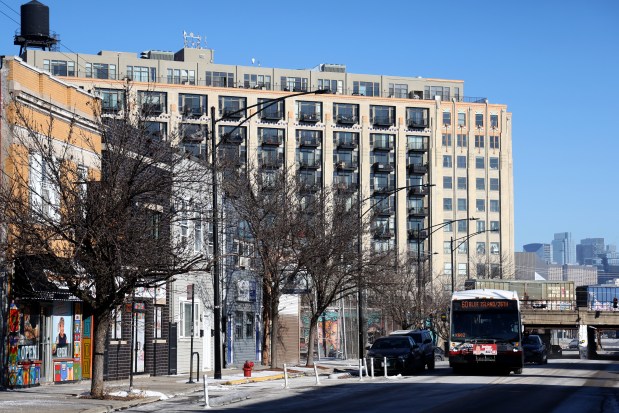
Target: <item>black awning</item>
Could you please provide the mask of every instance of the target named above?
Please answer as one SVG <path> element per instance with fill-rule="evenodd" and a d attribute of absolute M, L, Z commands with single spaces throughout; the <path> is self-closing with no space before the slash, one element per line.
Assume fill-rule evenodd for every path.
<path fill-rule="evenodd" d="M 58 301 L 81 301 L 80 299 L 71 294 L 67 288 L 63 288 L 59 283 L 53 280 L 53 274 L 73 272 L 69 260 L 45 255 L 28 255 L 18 257 L 14 263 L 13 294 L 16 298 L 35 300 Z"/>

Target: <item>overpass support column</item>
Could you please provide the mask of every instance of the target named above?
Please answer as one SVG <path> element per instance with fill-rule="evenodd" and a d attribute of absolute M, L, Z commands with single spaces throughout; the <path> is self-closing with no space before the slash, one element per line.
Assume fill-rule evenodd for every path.
<path fill-rule="evenodd" d="M 588 326 L 586 325 L 579 325 L 578 334 L 579 348 L 578 346 L 579 351 L 579 355 L 580 359 L 589 359 L 590 357 L 589 347 Z"/>

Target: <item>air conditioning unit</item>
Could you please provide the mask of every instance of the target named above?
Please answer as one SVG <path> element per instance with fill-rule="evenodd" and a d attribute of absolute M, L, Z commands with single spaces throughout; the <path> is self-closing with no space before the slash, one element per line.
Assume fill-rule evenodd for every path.
<path fill-rule="evenodd" d="M 251 265 L 251 259 L 248 257 L 239 257 L 239 267 L 243 269 L 249 269 Z"/>

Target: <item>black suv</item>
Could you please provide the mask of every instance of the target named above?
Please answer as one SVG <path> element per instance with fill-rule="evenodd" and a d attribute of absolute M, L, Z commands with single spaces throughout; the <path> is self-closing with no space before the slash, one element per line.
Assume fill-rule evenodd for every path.
<path fill-rule="evenodd" d="M 435 363 L 434 346 L 432 336 L 430 330 L 397 330 L 390 333 L 390 336 L 410 336 L 418 346 L 423 361 L 423 365 L 427 366 L 428 370 L 433 370 L 435 367 Z"/>
<path fill-rule="evenodd" d="M 545 344 L 539 335 L 534 335 L 532 334 L 522 338 L 522 343 L 524 351 L 524 359 L 525 363 L 534 362 L 540 364 L 546 364 L 548 361 L 547 349 Z"/>

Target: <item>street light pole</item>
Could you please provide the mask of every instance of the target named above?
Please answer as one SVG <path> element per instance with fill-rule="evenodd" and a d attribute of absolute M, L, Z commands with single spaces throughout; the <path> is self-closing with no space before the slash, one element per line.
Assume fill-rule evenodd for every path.
<path fill-rule="evenodd" d="M 450 240 L 451 260 L 451 288 L 452 294 L 455 290 L 455 286 L 454 267 L 455 263 L 454 254 L 455 250 L 460 247 L 460 246 L 474 236 L 484 233 L 489 232 L 497 232 L 497 230 L 485 230 L 481 231 L 478 231 L 474 233 L 460 237 L 454 240 L 453 235 Z M 463 240 L 454 247 L 453 243 L 458 241 Z M 468 277 L 468 270 L 467 272 L 467 279 Z"/>
<path fill-rule="evenodd" d="M 216 119 L 215 112 L 215 107 L 211 106 L 210 110 L 211 130 L 211 161 L 213 202 L 212 209 L 213 235 L 213 267 L 214 299 L 214 359 L 214 379 L 221 379 L 222 370 L 221 335 L 221 300 L 220 286 L 221 280 L 220 267 L 219 222 L 219 206 L 218 204 L 219 196 L 217 164 L 217 145 L 218 147 L 216 124 L 224 118 Z M 244 119 L 237 124 L 228 134 L 232 133 L 252 118 L 271 106 L 292 97 L 313 94 L 323 94 L 330 91 L 326 89 L 302 92 L 279 97 L 280 98 L 268 99 L 259 103 L 245 107 L 227 114 L 227 117 L 241 113 L 245 115 Z M 246 117 L 246 110 L 259 106 L 263 106 L 254 113 Z"/>

